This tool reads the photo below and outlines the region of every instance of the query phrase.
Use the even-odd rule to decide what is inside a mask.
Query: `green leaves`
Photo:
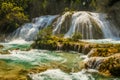
[[[13,7],[13,4],[9,2],[10,3],[3,2],[1,7],[1,11],[4,13],[9,13]]]
[[[82,36],[80,32],[77,32],[73,34],[72,39],[75,41],[83,38],[82,37]]]
[[[1,22],[0,27],[1,29],[2,27],[1,32],[5,32],[3,31],[9,32],[10,31],[11,32],[15,29],[23,24],[23,23],[28,21],[29,20],[28,17],[24,12],[24,8],[20,6],[19,7],[16,3],[12,2],[7,2],[3,1],[0,6],[1,6],[0,11],[0,24]],[[6,30],[7,28],[7,31]]]
[[[41,29],[38,35],[38,38],[41,39],[46,39],[50,37],[51,37],[52,33],[52,29],[49,25],[48,27],[43,29],[42,31]]]

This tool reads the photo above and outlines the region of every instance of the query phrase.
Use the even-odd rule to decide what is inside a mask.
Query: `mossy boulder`
[[[115,54],[111,56],[107,57],[92,57],[86,62],[85,66],[86,68],[90,68],[98,70],[101,74],[106,75],[120,76],[118,73],[120,72],[120,53],[116,54]]]

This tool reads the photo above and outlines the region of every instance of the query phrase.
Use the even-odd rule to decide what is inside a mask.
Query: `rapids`
[[[40,73],[28,73],[28,76],[33,80],[119,80],[119,78],[107,77],[101,76],[103,75],[98,74],[98,72],[93,70],[89,70],[83,69],[79,71],[75,72],[74,71],[76,68],[82,66],[82,63],[79,63],[79,66],[76,63],[80,62],[85,61],[86,57],[83,58],[84,55],[80,53],[69,52],[57,51],[51,51],[45,50],[33,49],[26,51],[25,48],[31,47],[30,46],[31,42],[26,42],[23,44],[19,44],[17,39],[17,42],[13,41],[8,43],[0,43],[0,44],[4,45],[4,50],[9,50],[10,54],[0,55],[0,61],[4,61],[5,63],[9,65],[13,65],[17,66],[17,65],[26,70],[29,70],[35,67],[38,67],[43,65],[50,66],[55,64],[50,64],[55,62],[56,63],[65,66],[64,64],[68,65],[67,66],[65,69],[68,67],[73,71],[69,71],[71,72],[69,73],[64,72],[64,69],[62,71],[62,68],[58,67],[51,69],[48,68],[47,70]],[[0,73],[1,75],[7,71],[5,71],[0,69],[1,73]],[[17,50],[14,49],[18,48],[17,49]],[[23,47],[24,49],[22,49]],[[72,69],[73,67],[74,69]]]

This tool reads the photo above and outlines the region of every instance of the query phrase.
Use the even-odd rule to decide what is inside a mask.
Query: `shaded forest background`
[[[119,6],[120,0],[0,0],[0,33],[9,33],[14,31],[14,30],[22,25],[27,22],[31,21],[32,18],[37,17],[43,15],[50,15],[59,14],[65,11],[95,11],[99,12],[100,11],[111,13],[109,14],[114,15],[116,14],[116,16],[114,16],[115,22],[118,22],[119,24],[119,20],[117,20],[118,18],[116,20],[117,14],[119,10],[120,12]]]

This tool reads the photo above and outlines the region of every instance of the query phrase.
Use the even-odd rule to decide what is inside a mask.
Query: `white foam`
[[[116,44],[120,43],[120,39],[90,39],[88,40],[81,40],[81,41],[94,43],[104,43],[102,44],[107,43],[111,43]]]
[[[42,53],[42,50],[34,50],[26,51],[14,50],[10,51],[10,50],[8,51],[12,54],[0,55],[0,59],[4,59],[17,60],[23,62],[21,61],[27,62],[34,65],[35,64],[41,65],[40,64],[40,63],[44,63],[44,60],[47,61],[45,60],[50,61],[59,61],[63,62],[64,60],[65,59],[59,56],[55,56],[51,54],[53,53],[49,53],[48,51],[45,52],[44,50]]]
[[[13,40],[7,43],[8,44],[30,44],[34,42],[30,41],[29,42],[24,40],[25,39],[16,39],[14,40]]]
[[[36,74],[29,74],[29,75],[32,79],[33,80],[46,80],[44,79],[49,80],[49,79],[52,80],[95,80],[92,76],[91,74],[87,74],[85,70],[83,70],[77,73],[74,73],[68,74],[64,72],[59,69],[54,69],[50,70],[47,70],[47,71]]]

